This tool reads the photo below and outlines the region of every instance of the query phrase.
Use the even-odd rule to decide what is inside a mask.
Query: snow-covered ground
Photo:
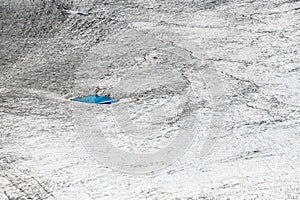
[[[204,199],[300,199],[300,56],[300,2],[295,0],[247,1],[240,0],[192,1],[175,0],[87,1],[31,1],[0,1],[1,9],[0,128],[0,199]],[[124,98],[131,97],[140,98],[137,102],[123,104],[95,105],[70,101],[71,97],[92,94],[96,86],[104,87],[113,97]]]

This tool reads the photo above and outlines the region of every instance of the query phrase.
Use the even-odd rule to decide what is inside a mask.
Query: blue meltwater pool
[[[105,104],[109,104],[118,102],[120,99],[108,97],[108,96],[89,95],[89,96],[78,97],[76,98],[70,99],[73,101],[77,101],[87,103]]]

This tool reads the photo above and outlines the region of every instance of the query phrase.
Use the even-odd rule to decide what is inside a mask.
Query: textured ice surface
[[[248,1],[240,0],[192,1],[170,0],[162,1],[146,0],[116,1],[112,0],[98,1],[50,1],[27,1],[0,1],[1,5],[0,132],[0,199],[300,199],[299,177],[300,158],[299,127],[300,111],[299,107],[300,91],[299,51],[300,31],[300,2],[294,0]],[[119,168],[134,169],[125,165],[127,156],[119,160],[97,160],[97,154],[84,143],[85,136],[99,140],[104,138],[117,149],[130,154],[152,154],[170,145],[177,138],[184,138],[178,145],[178,157],[173,155],[154,166],[162,166],[157,172],[135,175],[140,169],[151,169],[151,165],[142,166],[132,165],[138,169],[127,173],[121,172]],[[111,95],[118,98],[137,97],[141,100],[136,103],[103,105],[73,103],[69,98],[91,93],[96,86],[106,88]],[[89,13],[89,16],[79,16],[76,12]],[[184,134],[193,137],[190,142],[186,138]]]

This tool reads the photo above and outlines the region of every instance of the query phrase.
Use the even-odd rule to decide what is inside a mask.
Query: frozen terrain
[[[0,128],[0,199],[155,199],[161,200],[170,199],[300,199],[300,2],[296,0],[233,0],[93,0],[88,1],[46,0],[0,0],[1,9]],[[69,98],[92,94],[96,86],[106,88],[106,92],[117,98],[139,97],[138,102],[122,104],[97,105],[74,102]]]

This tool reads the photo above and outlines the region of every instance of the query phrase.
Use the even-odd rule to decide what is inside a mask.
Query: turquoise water
[[[120,100],[116,98],[112,98],[107,96],[104,96],[90,95],[88,96],[79,97],[71,99],[73,101],[77,101],[87,103],[106,104],[109,104],[118,102]]]

